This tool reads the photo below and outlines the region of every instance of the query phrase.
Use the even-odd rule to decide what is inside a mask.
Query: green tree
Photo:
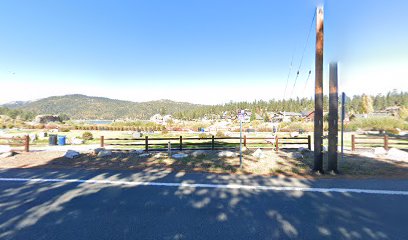
[[[364,94],[363,94],[361,103],[360,112],[366,114],[370,113],[374,111],[373,106],[373,102],[371,97]]]
[[[251,120],[251,122],[255,120],[256,120],[256,112],[254,108],[251,112],[250,122]]]
[[[401,109],[400,107],[399,114],[400,118],[404,120],[408,121],[408,107],[402,107]]]

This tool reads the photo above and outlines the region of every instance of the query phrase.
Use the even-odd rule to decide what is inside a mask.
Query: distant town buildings
[[[62,121],[59,115],[37,115],[35,118],[34,123],[39,124],[46,124],[52,122],[62,122]]]
[[[161,114],[157,114],[153,115],[150,119],[150,121],[155,123],[158,124],[165,125],[172,121],[176,121],[176,119],[175,119],[170,115],[166,115],[162,116]]]

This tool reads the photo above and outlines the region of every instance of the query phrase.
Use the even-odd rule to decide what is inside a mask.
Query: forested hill
[[[37,114],[66,114],[72,119],[121,119],[125,118],[138,119],[148,119],[153,115],[157,113],[163,114],[172,114],[176,112],[187,111],[202,107],[203,105],[194,104],[182,102],[176,102],[168,100],[162,100],[143,102],[135,102],[111,99],[100,97],[93,97],[77,94],[72,95],[56,96],[46,98],[35,101],[24,103],[18,102],[18,104],[6,104],[7,108],[33,112]]]
[[[144,102],[135,102],[111,99],[100,97],[92,97],[75,94],[77,95],[54,96],[35,101],[27,102],[17,102],[4,105],[4,108],[0,108],[0,115],[4,114],[12,117],[19,116],[23,116],[23,119],[28,119],[35,114],[65,114],[72,119],[148,119],[153,115],[157,113],[163,114],[170,114],[179,119],[197,119],[206,116],[220,116],[227,110],[231,115],[239,109],[248,109],[261,115],[268,111],[290,111],[294,112],[309,111],[314,110],[314,99],[308,98],[283,100],[277,100],[245,102],[232,102],[224,104],[214,105],[201,105],[182,102],[176,102],[168,100],[163,100]],[[373,96],[361,95],[346,98],[347,113],[364,113],[381,110],[391,106],[400,106],[408,109],[408,92],[398,92],[395,90],[386,94]],[[324,105],[325,111],[328,111],[328,97],[324,95]]]

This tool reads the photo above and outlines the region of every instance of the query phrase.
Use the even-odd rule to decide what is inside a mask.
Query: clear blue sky
[[[202,103],[220,103],[229,101],[282,98],[292,56],[294,56],[292,74],[289,80],[287,97],[291,92],[316,5],[325,4],[325,88],[327,93],[328,62],[339,60],[340,88],[350,95],[365,92],[373,94],[394,89],[408,90],[408,1],[360,0],[323,1],[301,0],[255,0],[251,1],[231,0],[141,0],[127,1],[77,0],[41,1],[5,0],[0,2],[0,102],[34,99],[54,95],[77,93],[138,101],[167,98],[175,100]],[[293,96],[313,96],[314,73],[306,86],[307,72],[314,69],[314,49],[315,39],[313,26],[312,34],[308,43]]]

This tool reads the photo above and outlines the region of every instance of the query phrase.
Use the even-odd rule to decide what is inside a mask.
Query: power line
[[[308,44],[310,37],[311,32],[313,27],[313,24],[315,20],[316,14],[316,10],[313,15],[313,17],[310,25],[309,30],[306,41],[301,57],[301,58],[297,72],[297,74],[295,78],[294,84],[292,88],[291,95],[290,97],[292,98],[293,93],[297,83],[297,80],[299,76],[300,71],[303,61],[304,57]]]
[[[306,52],[307,47],[310,37],[311,32],[313,25],[316,15],[316,11],[315,10],[310,26],[309,31],[307,37],[306,43],[304,47],[301,59],[298,70],[300,70],[303,60],[305,52]]]
[[[305,85],[303,90],[304,94],[306,92],[306,88],[308,83],[308,81],[311,75],[311,71],[310,69],[305,83]]]
[[[286,96],[286,93],[290,77],[293,65],[293,62],[295,51],[294,49],[292,56],[290,64],[290,66],[286,82],[286,84],[284,92],[283,100],[285,100]]]

